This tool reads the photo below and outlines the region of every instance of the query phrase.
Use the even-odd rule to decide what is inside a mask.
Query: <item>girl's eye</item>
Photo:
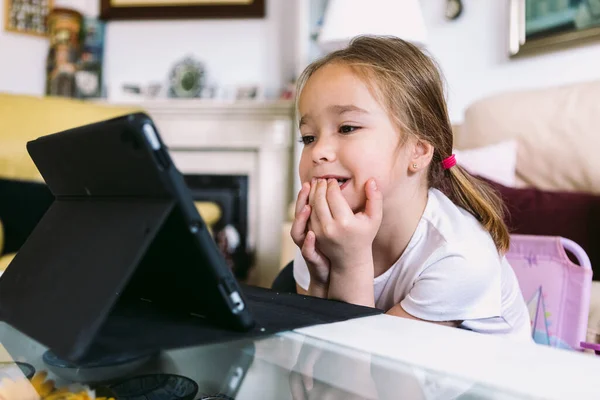
[[[342,125],[339,129],[339,133],[346,134],[351,133],[359,128],[355,126],[346,125]]]
[[[313,142],[314,142],[315,138],[314,136],[306,135],[304,136],[302,136],[299,140],[299,142],[304,143],[302,144],[307,145]]]

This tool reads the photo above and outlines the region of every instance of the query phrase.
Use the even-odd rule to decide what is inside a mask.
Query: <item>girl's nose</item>
[[[318,164],[330,162],[335,161],[337,152],[336,147],[332,140],[328,138],[322,136],[316,140],[312,148],[312,155],[313,163]]]

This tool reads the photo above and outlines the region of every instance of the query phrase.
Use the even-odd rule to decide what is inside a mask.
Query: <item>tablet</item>
[[[151,118],[144,113],[135,113],[41,137],[26,144],[28,151],[55,199],[0,279],[0,318],[51,349],[66,360],[81,360],[104,356],[108,353],[129,354],[153,353],[159,350],[268,334],[301,327],[379,313],[380,311],[348,304],[246,286],[237,282],[195,206],[191,194]]]

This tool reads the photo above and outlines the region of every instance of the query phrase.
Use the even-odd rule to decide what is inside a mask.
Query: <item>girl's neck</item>
[[[400,200],[397,201],[384,203],[383,220],[372,246],[374,266],[374,276],[376,277],[386,272],[400,257],[407,247],[417,227],[425,209],[428,198],[428,192],[427,188],[418,188],[413,193],[408,195],[404,191],[404,196],[389,196]]]

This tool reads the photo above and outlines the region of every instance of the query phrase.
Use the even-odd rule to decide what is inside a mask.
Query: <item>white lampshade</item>
[[[320,47],[327,51],[331,51],[345,47],[353,37],[366,34],[375,35],[395,36],[420,46],[426,45],[427,34],[420,6],[419,0],[329,0],[325,13],[318,41]]]

